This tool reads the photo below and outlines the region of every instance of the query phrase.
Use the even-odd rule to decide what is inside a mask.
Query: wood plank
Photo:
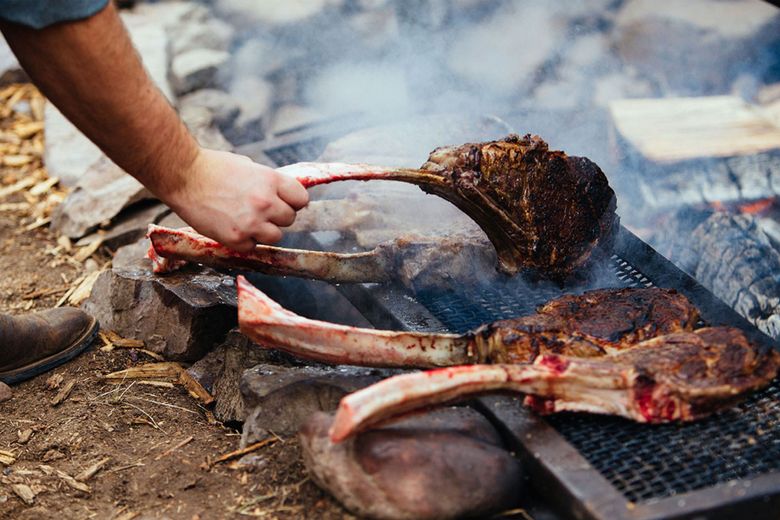
[[[757,107],[750,105],[737,96],[711,96],[702,97],[643,99],[631,99],[615,101],[609,107],[612,120],[619,135],[648,161],[665,164],[695,159],[747,155],[774,150],[780,150],[780,129]]]

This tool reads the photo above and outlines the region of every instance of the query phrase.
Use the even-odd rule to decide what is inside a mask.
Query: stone
[[[172,210],[160,202],[152,202],[148,204],[138,204],[124,211],[105,229],[101,229],[82,238],[75,244],[79,246],[86,246],[97,240],[102,240],[102,244],[113,250],[137,241],[145,236],[149,224],[156,223]]]
[[[248,412],[239,389],[239,385],[243,373],[252,367],[264,362],[279,361],[279,352],[257,346],[237,329],[233,329],[228,334],[224,341],[208,353],[200,360],[191,366],[187,371],[215,398],[214,413],[216,419],[222,422],[243,422],[246,418]]]
[[[469,25],[455,32],[446,60],[448,67],[456,74],[480,90],[502,95],[524,92],[532,86],[537,73],[545,63],[552,59],[566,40],[565,26],[546,4],[510,3],[507,7],[498,11],[485,20],[473,25]]]
[[[168,32],[171,39],[172,54],[176,56],[191,50],[201,48],[223,51],[228,51],[235,32],[232,26],[226,22],[217,18],[208,18],[199,22],[188,22],[171,27]]]
[[[147,16],[139,16],[123,15],[123,20],[127,28],[134,46],[141,57],[145,68],[153,81],[170,102],[175,100],[169,79],[169,65],[170,61],[169,40],[165,28],[151,13]]]
[[[254,26],[260,23],[271,25],[285,25],[303,21],[319,13],[327,6],[340,4],[340,0],[266,0],[259,2],[252,0],[219,0],[216,4],[217,9],[235,23],[244,26]]]
[[[4,38],[0,34],[0,85],[5,85],[13,83],[27,82],[29,79],[21,68],[15,55],[8,45]]]
[[[11,399],[13,395],[11,388],[6,384],[0,381],[0,403],[7,401]]]
[[[47,102],[44,111],[44,122],[46,146],[44,153],[44,160],[49,175],[60,179],[62,186],[73,187],[85,176],[88,171],[96,165],[103,155],[99,148],[94,144],[69,122],[52,103]]]
[[[137,202],[153,198],[152,194],[138,181],[126,173],[104,156],[100,156],[93,166],[87,169],[75,188],[55,211],[52,217],[51,229],[74,239],[80,238],[100,225],[115,218],[122,210]]]
[[[772,65],[771,60],[761,60],[761,54],[777,42],[780,29],[780,11],[768,3],[749,0],[738,0],[727,2],[716,0],[692,0],[684,2],[664,2],[661,8],[656,0],[633,0],[624,4],[616,16],[614,34],[617,51],[625,63],[636,67],[645,75],[678,94],[701,94],[726,92],[733,79],[746,63],[756,64],[750,70],[759,77]]]
[[[184,52],[174,57],[171,66],[171,74],[174,88],[177,95],[185,94],[201,88],[216,86],[219,70],[228,63],[230,55],[225,51],[202,48],[196,48]]]
[[[272,432],[278,435],[290,435],[296,433],[300,427],[314,412],[335,410],[341,398],[347,394],[376,382],[383,376],[394,372],[383,370],[346,366],[285,366],[277,364],[260,364],[244,372],[241,378],[240,388],[245,407],[249,412],[244,425],[241,445],[245,446],[266,438]]]
[[[112,268],[99,276],[83,308],[99,320],[103,328],[115,331],[121,336],[144,340],[146,349],[158,353],[171,360],[193,362],[199,359],[217,343],[222,341],[228,331],[237,324],[235,278],[203,267],[188,266],[174,273],[158,277],[152,273],[150,262],[145,256],[149,246],[148,241],[144,239],[136,243],[119,249],[113,259]]]
[[[264,120],[268,118],[273,101],[273,85],[269,82],[260,78],[248,76],[237,79],[230,86],[229,94],[239,103],[240,112],[235,126],[245,127],[255,122]]]
[[[218,128],[215,126],[213,114],[209,109],[203,106],[189,105],[180,106],[179,113],[182,120],[202,147],[218,150],[229,150],[233,147],[224,137]]]
[[[282,134],[311,124],[324,119],[323,114],[311,107],[294,104],[285,104],[278,108],[275,112],[269,126],[269,132],[274,135]]]
[[[179,98],[178,103],[180,111],[192,106],[205,108],[210,111],[213,122],[218,128],[223,129],[232,125],[240,113],[240,106],[233,96],[224,91],[215,89],[200,89]]]
[[[486,418],[469,407],[446,407],[400,419],[360,434],[339,444],[332,443],[327,433],[333,418],[325,413],[317,413],[301,428],[300,436],[304,461],[314,481],[329,492],[354,514],[374,518],[411,519],[483,517],[515,506],[523,493],[522,470],[519,462],[506,450],[498,433]]]

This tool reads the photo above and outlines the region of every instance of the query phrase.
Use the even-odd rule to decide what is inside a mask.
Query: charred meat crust
[[[539,137],[528,134],[521,138],[513,134],[502,140],[483,143],[471,143],[456,147],[445,147],[434,150],[422,168],[442,174],[449,185],[446,189],[438,186],[423,186],[424,190],[446,198],[474,218],[486,232],[496,248],[502,270],[512,274],[521,270],[541,273],[550,278],[563,280],[593,260],[610,253],[619,224],[619,218],[616,214],[616,198],[604,174],[596,164],[585,158],[567,156],[563,151],[550,151],[547,144]]]
[[[474,332],[474,340],[485,359],[493,363],[528,363],[541,354],[556,354],[577,357],[600,357],[632,346],[647,339],[676,332],[692,331],[699,318],[698,311],[685,296],[673,290],[654,288],[595,289],[579,295],[565,295],[542,306],[534,315],[494,322],[481,327]]]

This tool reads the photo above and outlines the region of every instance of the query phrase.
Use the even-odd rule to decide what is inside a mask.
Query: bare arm
[[[84,20],[58,24],[39,30],[4,22],[0,27],[23,67],[47,97],[88,137],[122,168],[135,177],[200,232],[234,248],[246,250],[257,242],[276,242],[281,236],[280,226],[291,225],[296,212],[308,202],[307,194],[300,184],[246,158],[228,153],[202,149],[186,129],[171,106],[149,78],[112,3],[100,12]]]

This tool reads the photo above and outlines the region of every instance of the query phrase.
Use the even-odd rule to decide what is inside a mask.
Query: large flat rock
[[[101,154],[93,165],[83,171],[74,189],[57,209],[52,217],[52,229],[71,238],[79,238],[117,216],[122,210],[139,201],[154,198],[142,184],[122,170],[107,158]]]
[[[245,407],[249,412],[244,425],[242,440],[242,445],[247,445],[265,438],[271,434],[286,435],[295,434],[303,423],[311,417],[315,412],[335,410],[341,398],[347,394],[374,383],[391,372],[388,371],[358,367],[338,366],[286,366],[278,364],[260,364],[244,372],[241,378],[240,388]]]
[[[473,409],[465,407],[447,407],[397,420],[338,444],[331,443],[328,433],[333,417],[323,413],[316,414],[301,429],[300,437],[305,463],[313,479],[355,514],[373,518],[400,519],[434,519],[469,517],[483,517],[514,506],[523,494],[520,463],[503,447],[500,436],[487,419]]]
[[[99,320],[103,328],[113,330],[122,336],[143,340],[146,348],[171,360],[196,361],[217,343],[221,341],[229,330],[236,325],[236,293],[234,278],[209,269],[192,266],[164,276],[152,274],[150,263],[145,257],[149,242],[144,239],[134,244],[121,248],[114,257],[112,269],[101,274],[94,286],[90,298],[83,304],[84,308]]]
[[[256,345],[236,329],[230,331],[224,341],[191,366],[187,371],[215,398],[214,414],[217,419],[223,422],[243,422],[248,414],[248,410],[239,388],[239,383],[244,372],[252,367],[262,363],[266,363],[280,360],[277,352]]]

